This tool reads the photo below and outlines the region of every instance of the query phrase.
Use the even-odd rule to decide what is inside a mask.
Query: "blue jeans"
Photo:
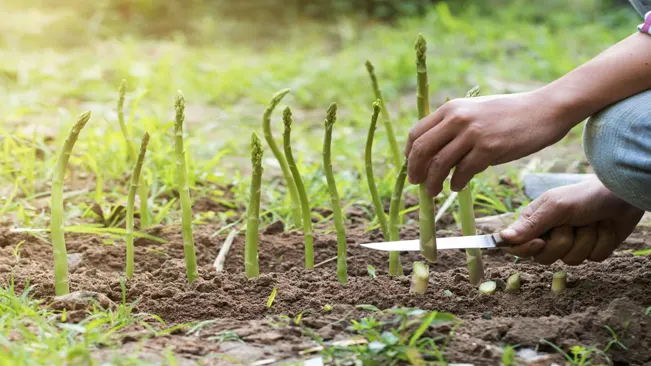
[[[604,185],[616,195],[627,202],[646,211],[651,211],[651,89],[623,100],[604,109],[590,118],[586,124],[583,136],[583,141],[585,153],[590,164],[598,177]]]

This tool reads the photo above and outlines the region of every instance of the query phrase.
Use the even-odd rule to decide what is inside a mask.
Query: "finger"
[[[445,105],[444,105],[428,116],[422,119],[413,126],[409,133],[406,146],[405,153],[405,157],[409,157],[414,143],[416,140],[443,120],[443,112]]]
[[[575,229],[574,242],[571,249],[562,259],[567,265],[579,265],[588,259],[594,248],[597,240],[597,223],[579,227]]]
[[[608,258],[612,253],[618,244],[616,238],[615,228],[613,222],[610,220],[603,220],[598,223],[596,244],[588,258],[590,260],[599,262]]]
[[[431,163],[432,159],[444,159],[438,156],[448,145],[460,146],[459,142],[454,142],[456,133],[450,128],[451,126],[443,122],[432,128],[426,132],[415,141],[408,156],[408,174],[409,182],[413,184],[419,184],[424,182],[428,177],[428,167]],[[451,152],[446,152],[448,159]]]
[[[443,183],[449,174],[451,170],[456,164],[471,148],[468,144],[463,141],[456,140],[445,146],[436,156],[431,159],[427,173],[427,185],[430,196],[435,197],[443,190]]]
[[[545,265],[550,265],[559,259],[564,257],[572,248],[574,237],[574,230],[572,226],[568,225],[562,225],[551,230],[551,238],[547,240],[545,245],[541,252],[534,257],[534,260],[539,263]]]
[[[502,239],[509,243],[522,243],[530,241],[540,236],[553,228],[563,225],[567,217],[566,212],[566,208],[560,205],[556,204],[554,199],[549,193],[545,193],[525,208],[527,215],[521,215],[518,220],[500,233]]]
[[[477,149],[473,149],[462,158],[456,166],[451,179],[451,190],[457,192],[461,191],[475,175],[485,170],[488,166],[485,154],[480,153]]]
[[[538,238],[523,244],[510,247],[506,247],[505,250],[510,254],[522,258],[527,258],[536,256],[543,249],[546,244],[544,240]]]

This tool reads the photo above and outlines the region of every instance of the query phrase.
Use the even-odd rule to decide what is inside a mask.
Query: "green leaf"
[[[380,309],[372,305],[368,304],[360,304],[362,305],[357,305],[356,308],[375,312],[379,312],[380,310]]]
[[[432,323],[435,319],[437,317],[438,313],[437,311],[434,311],[429,314],[414,333],[411,338],[409,342],[409,346],[414,346],[417,341],[428,328]]]
[[[646,256],[651,254],[651,248],[647,249],[645,249],[634,251],[631,253],[635,256]]]
[[[376,270],[372,265],[368,264],[367,267],[367,271],[372,280],[376,278]]]
[[[266,306],[268,310],[272,305],[276,296],[277,292],[277,285],[274,285],[274,287],[267,301]]]

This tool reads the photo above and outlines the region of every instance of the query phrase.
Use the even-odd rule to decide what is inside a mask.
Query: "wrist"
[[[591,109],[588,102],[583,94],[574,90],[570,87],[565,87],[557,82],[554,82],[531,92],[535,104],[546,106],[547,114],[546,119],[565,134],[575,126],[587,118],[592,114]]]

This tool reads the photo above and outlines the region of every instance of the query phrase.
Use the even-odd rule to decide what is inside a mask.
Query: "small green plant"
[[[420,240],[421,252],[428,261],[435,263],[437,259],[436,239],[435,235],[436,229],[434,221],[434,202],[428,191],[426,183],[422,183],[419,187],[419,212]],[[427,46],[426,41],[420,33],[415,43],[416,59],[417,83],[417,100],[418,118],[421,119],[429,115],[430,111],[429,102],[429,87],[426,58]]]
[[[198,276],[192,224],[192,208],[187,177],[186,158],[186,152],[184,146],[183,125],[185,118],[185,101],[182,93],[179,90],[176,97],[175,106],[176,115],[174,126],[175,148],[177,171],[177,186],[179,193],[181,203],[182,219],[182,235],[184,246],[184,254],[186,265],[186,274],[189,283],[192,283]]]
[[[502,356],[502,366],[514,366],[516,365],[515,360],[515,347],[517,346],[508,345],[504,347],[504,348]]]
[[[271,130],[271,114],[279,102],[289,93],[290,89],[282,89],[274,95],[263,113],[262,123],[263,125],[264,137],[277,160],[282,170],[291,201],[292,214],[295,226],[300,227],[301,225],[301,209],[299,199],[299,193],[289,167],[288,163],[284,154],[282,153],[273,137]]]
[[[337,276],[340,283],[347,284],[347,241],[344,223],[344,218],[340,203],[339,195],[337,189],[332,167],[331,149],[332,141],[332,132],[336,117],[337,107],[336,103],[332,103],[327,111],[327,116],[325,122],[325,132],[323,150],[323,158],[324,170],[326,177],[329,192],[331,200],[338,245],[337,248]]]
[[[67,164],[74,146],[81,130],[89,120],[91,115],[90,110],[79,116],[65,141],[57,160],[53,176],[51,199],[51,235],[54,257],[54,271],[55,293],[58,296],[69,294],[67,251],[65,242],[64,231],[63,194],[63,187]]]
[[[126,275],[127,279],[131,279],[134,272],[134,237],[133,233],[134,229],[134,207],[136,192],[139,185],[139,179],[149,141],[149,134],[145,133],[142,139],[139,153],[134,166],[128,195],[126,225]]]
[[[267,300],[266,307],[268,310],[272,306],[274,301],[277,294],[277,283],[273,288]]]
[[[251,137],[251,152],[252,174],[249,205],[247,211],[247,218],[245,252],[245,272],[248,279],[259,276],[258,253],[258,231],[260,211],[260,203],[261,181],[263,171],[262,164],[263,151],[261,141],[254,131]]]
[[[286,159],[299,195],[303,218],[302,219],[304,234],[305,268],[310,269],[314,268],[313,236],[312,227],[311,210],[306,190],[301,176],[296,164],[291,147],[291,135],[292,115],[291,110],[288,106],[283,113],[284,130],[283,137],[283,144]]]

